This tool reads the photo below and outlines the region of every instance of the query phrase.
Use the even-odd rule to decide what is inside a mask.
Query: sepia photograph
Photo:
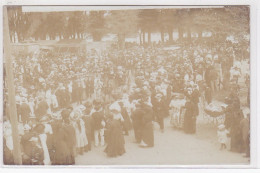
[[[3,9],[3,109],[3,165],[51,166],[60,165],[207,165],[251,165],[250,118],[250,6],[243,5],[237,6],[130,6],[118,7],[108,6],[97,8],[94,6],[11,6],[5,5]]]

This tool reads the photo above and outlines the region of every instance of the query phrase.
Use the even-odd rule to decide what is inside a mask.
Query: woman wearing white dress
[[[87,137],[85,131],[85,125],[84,121],[80,118],[81,112],[78,110],[74,111],[73,111],[71,115],[72,119],[73,119],[73,123],[72,123],[75,130],[76,136],[76,145],[77,151],[79,154],[83,154],[84,150],[84,148],[88,143]]]

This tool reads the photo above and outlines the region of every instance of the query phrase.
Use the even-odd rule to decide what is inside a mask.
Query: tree
[[[145,10],[140,10],[138,14],[138,18],[139,18],[138,24],[141,29],[144,38],[146,31],[148,34],[148,42],[150,45],[151,41],[151,33],[158,30],[158,23],[159,11],[155,9],[143,9]],[[145,39],[143,39],[144,44],[145,43]]]
[[[102,38],[106,32],[106,24],[104,15],[105,11],[90,11],[88,18],[88,21],[86,26],[86,30],[92,35],[93,39],[93,41],[101,41]]]
[[[178,28],[179,36],[179,40],[182,41],[183,39],[183,34],[185,30],[188,31],[189,38],[190,38],[191,32],[190,28],[192,25],[191,13],[190,12],[191,9],[178,9],[176,13],[177,17]]]
[[[169,36],[169,42],[172,43],[173,41],[173,30],[177,25],[177,13],[176,9],[161,9],[159,12],[159,17],[158,22],[160,27],[161,37],[161,41],[164,42],[164,33],[167,32]]]
[[[22,41],[25,39],[27,30],[28,30],[28,26],[30,25],[30,20],[28,20],[28,14],[22,12],[22,8],[19,6],[11,6],[13,7],[8,7],[8,20],[10,31],[10,39],[13,40],[14,40],[16,33],[18,41]]]
[[[83,33],[85,32],[87,16],[83,14],[85,13],[81,11],[70,12],[68,19],[68,24],[66,29],[70,36],[75,39],[80,38],[82,38]]]
[[[123,10],[125,11],[119,10],[114,10],[116,11],[111,11],[107,20],[109,31],[115,34],[117,34],[118,42],[120,48],[124,48],[125,46],[125,37],[137,32],[138,31],[137,22],[138,18],[138,14],[136,10]]]
[[[226,6],[228,7],[220,8],[200,9],[199,13],[195,14],[193,14],[193,25],[203,31],[207,31],[211,32],[213,36],[217,39],[226,39],[226,37],[232,35],[237,38],[242,38],[245,34],[249,34],[249,8],[245,6],[241,7],[237,6],[233,7],[234,6]]]

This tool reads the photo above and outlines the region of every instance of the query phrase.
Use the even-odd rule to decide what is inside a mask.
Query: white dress
[[[6,145],[8,148],[8,149],[12,151],[13,149],[13,145],[12,132],[11,125],[10,121],[5,121],[4,124],[4,128],[3,133],[4,131],[4,137],[6,141]]]
[[[78,120],[80,121],[79,126],[77,122],[73,122],[73,126],[75,130],[76,136],[76,147],[79,148],[86,146],[88,143],[88,142],[85,131],[85,125],[83,120],[82,119]]]
[[[80,134],[81,146],[84,147],[89,144],[88,143],[88,142],[85,129],[85,124],[83,120],[81,118],[80,121],[80,131],[81,129]]]
[[[225,129],[226,130],[219,130],[217,131],[218,141],[222,144],[226,144],[228,139],[227,136],[227,135],[229,132],[229,131]]]

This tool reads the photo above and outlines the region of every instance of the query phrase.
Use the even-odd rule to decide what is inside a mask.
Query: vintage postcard
[[[239,165],[250,166],[252,150],[251,151],[250,76],[250,5],[186,6],[41,6],[7,6],[3,6],[3,33],[4,47],[3,70],[3,165],[42,165],[46,166],[65,165],[173,165]]]

